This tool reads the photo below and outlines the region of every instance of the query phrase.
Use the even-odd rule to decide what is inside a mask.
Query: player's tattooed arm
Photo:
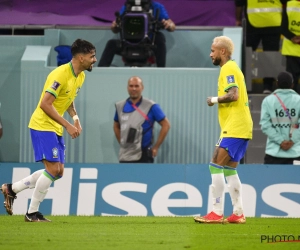
[[[238,88],[234,86],[235,87],[231,87],[225,95],[219,97],[218,100],[219,103],[226,103],[233,102],[238,100],[239,96]]]
[[[67,110],[68,114],[72,117],[78,114],[77,113],[76,111],[74,102],[72,102]]]

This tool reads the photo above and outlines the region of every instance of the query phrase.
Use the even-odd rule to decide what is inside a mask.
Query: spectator
[[[237,167],[241,159],[244,157],[249,141],[252,137],[253,124],[250,112],[247,91],[244,76],[237,64],[231,58],[234,47],[232,40],[225,36],[215,37],[212,44],[210,56],[214,65],[221,67],[218,83],[218,97],[208,97],[207,102],[208,106],[218,105],[218,110],[219,122],[221,130],[220,137],[216,145],[209,167],[212,180],[212,198],[213,202],[212,211],[208,214],[204,216],[198,216],[194,217],[195,222],[204,223],[228,223],[243,224],[247,222],[243,212],[242,195],[242,186],[237,171]],[[226,180],[233,207],[233,214],[224,220],[223,214],[224,206],[224,200],[225,178]]]
[[[262,102],[260,123],[263,133],[267,135],[267,140],[265,152],[264,164],[293,164],[293,160],[300,160],[300,131],[298,128],[300,121],[300,97],[293,89],[293,79],[291,74],[287,72],[282,72],[278,75],[277,82],[278,89],[273,94],[266,97]]]
[[[166,116],[158,104],[157,104],[151,100],[142,97],[142,93],[144,86],[141,78],[136,76],[129,78],[127,87],[129,98],[125,100],[116,103],[116,111],[114,119],[114,126],[113,126],[115,135],[120,145],[119,158],[120,163],[153,163],[155,157],[157,156],[159,148],[163,142],[170,128],[170,124]],[[153,130],[155,121],[159,123],[161,127],[156,143],[152,144],[153,140]]]
[[[111,64],[115,54],[120,55],[122,51],[122,47],[120,45],[120,39],[112,39],[108,41],[100,59],[98,66],[101,67],[109,67]],[[154,1],[150,1],[151,5],[150,6],[150,10],[154,11],[152,13],[155,18],[157,11],[159,11],[159,15],[158,20],[163,24],[163,28],[171,32],[175,30],[175,26],[174,22],[170,19],[168,14],[164,6],[159,3]],[[155,53],[157,67],[165,67],[166,63],[166,43],[164,34],[161,32],[157,32],[154,41],[154,45],[156,45],[156,49],[154,49],[154,55]],[[115,33],[117,33],[121,30],[116,21],[112,21],[111,30]],[[120,12],[121,18],[125,11],[125,5],[121,8]]]
[[[242,23],[243,9],[246,20],[246,47],[251,47],[254,52],[258,47],[260,42],[262,42],[262,46],[264,51],[279,51],[280,46],[280,42],[281,30],[280,32],[281,21],[282,5],[286,4],[287,0],[262,1],[244,0],[235,0],[236,12],[236,25],[241,27]],[[263,94],[269,94],[272,92],[274,79],[275,78],[267,77],[263,79]]]
[[[63,176],[65,157],[65,146],[63,136],[63,127],[74,140],[81,134],[82,129],[75,107],[74,101],[85,80],[85,70],[92,71],[93,65],[96,61],[95,54],[96,51],[94,45],[85,40],[77,39],[72,45],[71,51],[72,53],[72,60],[68,63],[56,68],[48,75],[37,107],[31,117],[29,124],[35,159],[36,162],[43,162],[45,168],[37,171],[21,180],[11,184],[3,184],[1,188],[5,200],[4,205],[8,214],[13,215],[13,204],[17,193],[29,188],[34,188],[29,208],[25,216],[25,222],[51,222],[38,211],[40,203],[43,201],[51,184]],[[65,111],[67,111],[74,121],[73,125],[63,118]]]
[[[287,8],[283,8],[282,21],[282,33],[284,37],[282,48],[282,55],[286,55],[286,71],[291,73],[293,77],[294,89],[297,93],[298,84],[300,77],[300,12],[299,14],[300,6],[300,0],[288,1]]]

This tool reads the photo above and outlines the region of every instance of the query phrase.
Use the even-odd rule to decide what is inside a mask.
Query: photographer
[[[100,60],[98,66],[101,67],[109,67],[111,64],[115,54],[121,55],[122,51],[121,41],[118,39],[110,39],[107,43]],[[170,19],[166,10],[164,6],[157,2],[150,0],[150,10],[154,18],[159,12],[158,20],[163,28],[171,32],[175,30],[175,26],[174,22]],[[154,41],[155,48],[153,49],[156,60],[157,67],[165,67],[166,63],[166,43],[164,34],[161,32],[156,32],[155,36]],[[122,27],[119,27],[117,20],[112,22],[111,29],[114,33],[118,33]],[[121,19],[126,11],[126,2],[122,8],[121,7],[120,14]]]

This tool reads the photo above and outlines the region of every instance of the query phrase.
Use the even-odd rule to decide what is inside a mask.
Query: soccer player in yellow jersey
[[[221,68],[218,83],[218,97],[208,97],[207,102],[208,106],[218,105],[218,110],[219,122],[221,130],[220,138],[216,145],[209,167],[212,179],[212,193],[213,201],[212,212],[204,216],[200,216],[194,217],[195,222],[204,223],[237,223],[241,224],[247,222],[243,211],[241,183],[236,170],[239,162],[243,157],[246,151],[249,141],[252,137],[253,124],[250,112],[245,81],[243,74],[237,64],[231,58],[234,46],[232,40],[224,35],[214,38],[211,48],[210,56],[214,65],[219,65]],[[224,198],[225,178],[226,180],[233,207],[233,214],[224,220],[223,214],[224,204]]]
[[[96,50],[94,46],[89,42],[78,38],[71,46],[72,60],[68,63],[60,66],[52,71],[47,78],[37,107],[30,120],[29,125],[34,152],[35,160],[43,162],[45,169],[39,170],[19,181],[12,184],[3,184],[1,188],[4,195],[5,202],[4,202],[7,213],[13,215],[13,203],[17,193],[28,188],[34,188],[34,190],[30,205],[25,217],[25,222],[50,222],[39,211],[39,206],[45,197],[51,184],[55,181],[63,176],[65,158],[64,160],[65,146],[63,136],[63,128],[65,128],[68,134],[74,139],[80,135],[82,128],[75,108],[74,101],[85,79],[85,70],[92,71],[93,65],[97,61],[95,56]],[[63,116],[66,110],[73,119],[74,124],[69,123]]]

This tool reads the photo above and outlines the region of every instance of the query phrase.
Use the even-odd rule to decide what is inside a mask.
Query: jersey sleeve
[[[170,19],[167,11],[164,6],[164,5],[161,4],[156,2],[151,3],[153,4],[153,16],[156,17],[156,14],[158,10],[159,12],[158,20],[161,21],[164,19],[166,20]]]
[[[165,114],[159,105],[160,104],[155,104],[151,107],[151,111],[153,115],[155,121],[159,122],[163,120],[163,118],[164,120],[166,116]]]
[[[117,111],[115,111],[114,120],[114,121],[119,123],[119,119],[118,116]]]
[[[121,16],[122,15],[125,13],[125,5],[123,5],[120,10],[119,12]]]
[[[233,67],[223,67],[221,71],[222,81],[223,81],[222,84],[224,87],[223,91],[226,92],[228,92],[229,89],[233,87],[239,87],[239,83],[237,82],[238,78],[237,73],[234,69]]]
[[[47,79],[45,88],[45,92],[48,92],[55,96],[55,98],[57,98],[61,90],[66,88],[66,84],[67,84],[66,80],[63,74],[50,74]]]

